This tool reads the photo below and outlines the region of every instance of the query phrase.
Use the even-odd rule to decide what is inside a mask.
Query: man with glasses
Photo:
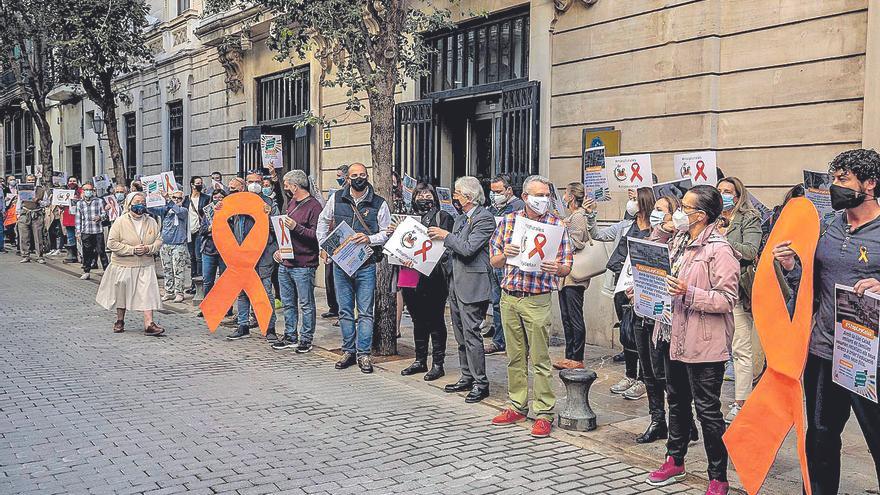
[[[335,286],[340,315],[340,323],[343,336],[343,357],[334,365],[338,369],[346,369],[357,362],[362,373],[373,373],[371,357],[373,330],[373,310],[376,281],[376,261],[381,258],[381,247],[388,238],[386,231],[391,222],[391,214],[386,200],[376,194],[369,181],[366,165],[355,163],[348,168],[348,185],[331,196],[325,205],[318,220],[317,235],[319,245],[323,244],[332,228],[346,222],[355,232],[351,242],[373,246],[377,253],[369,259],[351,276],[337,266],[333,265]]]

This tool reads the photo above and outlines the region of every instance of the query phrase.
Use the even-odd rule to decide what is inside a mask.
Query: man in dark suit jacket
[[[478,402],[489,396],[489,384],[485,368],[485,356],[480,327],[491,299],[491,287],[488,245],[495,230],[495,221],[493,215],[480,205],[486,200],[479,180],[474,177],[461,177],[455,183],[453,202],[461,213],[455,220],[452,232],[448,232],[438,227],[429,228],[431,239],[442,239],[449,255],[447,269],[451,275],[449,285],[449,300],[455,336],[459,346],[459,357],[462,377],[457,382],[445,387],[446,392],[470,391],[465,400],[468,404]]]

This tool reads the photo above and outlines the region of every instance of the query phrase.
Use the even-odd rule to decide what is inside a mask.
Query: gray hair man
[[[444,390],[450,393],[469,391],[464,401],[468,403],[478,402],[489,396],[489,384],[485,369],[485,355],[480,328],[491,299],[491,286],[488,244],[495,229],[495,219],[482,205],[486,198],[478,178],[467,176],[458,179],[454,184],[453,203],[461,213],[456,219],[451,232],[438,227],[431,227],[428,231],[431,238],[443,240],[448,253],[450,278],[449,287],[449,299],[454,333],[458,346],[461,376],[457,382],[446,386]]]

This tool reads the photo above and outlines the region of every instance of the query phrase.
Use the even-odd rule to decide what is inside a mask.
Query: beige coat
[[[578,209],[571,213],[565,220],[572,247],[572,255],[584,249],[591,240],[586,213],[583,209]],[[578,286],[589,287],[590,278],[579,282],[574,281],[570,275],[565,277],[562,287],[571,286]]]
[[[139,237],[131,216],[131,212],[126,212],[117,219],[112,225],[107,243],[107,247],[112,251],[111,263],[121,267],[139,267],[151,265],[155,263],[154,255],[158,253],[163,241],[158,223],[148,215],[144,215],[144,223],[143,238]],[[140,256],[134,255],[134,247],[142,243],[149,247],[148,253]]]

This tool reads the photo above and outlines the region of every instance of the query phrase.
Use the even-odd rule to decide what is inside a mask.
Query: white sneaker
[[[180,303],[184,301],[184,296],[181,294],[179,294],[175,296],[173,301],[176,303]]]
[[[90,273],[83,273],[80,278],[82,280],[89,280],[90,278]]]
[[[729,424],[733,422],[740,411],[741,407],[735,402],[730,405],[730,410],[724,419],[727,424]]]
[[[618,394],[623,394],[637,382],[637,380],[626,377],[623,377],[617,384],[613,385],[610,389],[611,393]]]
[[[166,294],[162,296],[161,300],[164,301],[169,301],[173,299],[174,297],[174,295],[170,293],[166,293]]]
[[[646,387],[644,383],[640,381],[636,381],[633,386],[626,390],[623,394],[623,398],[630,400],[638,400],[646,397],[647,393]]]

